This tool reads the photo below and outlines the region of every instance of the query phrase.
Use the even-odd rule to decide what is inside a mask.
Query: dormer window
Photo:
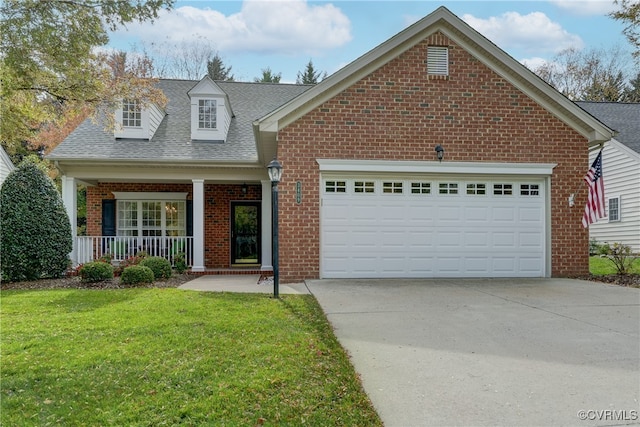
[[[122,110],[122,127],[141,127],[142,125],[141,109],[138,102],[135,100],[124,100]]]
[[[148,140],[152,139],[157,129],[164,118],[165,112],[156,105],[151,103],[144,105],[139,101],[131,99],[123,99],[114,112],[115,125],[114,134],[115,138],[134,139],[143,139]]]
[[[199,116],[198,127],[200,129],[217,129],[217,101],[210,99],[200,99],[198,106],[198,112]]]
[[[222,142],[226,141],[229,128],[233,115],[227,94],[212,80],[206,75],[202,80],[195,85],[188,93],[190,99],[191,113],[191,139],[194,141]]]

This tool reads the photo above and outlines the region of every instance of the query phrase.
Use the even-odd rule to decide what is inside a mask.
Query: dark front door
[[[232,264],[258,264],[261,262],[260,255],[261,242],[260,217],[260,202],[232,202],[231,207],[232,213],[231,217],[232,221],[231,226],[231,250]]]

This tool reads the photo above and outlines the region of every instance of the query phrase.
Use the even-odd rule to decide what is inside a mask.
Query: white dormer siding
[[[115,112],[115,122],[116,124],[114,134],[116,138],[129,139],[152,139],[156,131],[163,119],[165,114],[159,107],[154,104],[150,104],[142,109],[139,103],[125,99],[119,103],[119,107]]]
[[[191,114],[191,140],[214,141],[224,141],[226,140],[231,118],[233,114],[226,94],[216,83],[206,75],[202,80],[191,89],[188,94],[190,98]]]

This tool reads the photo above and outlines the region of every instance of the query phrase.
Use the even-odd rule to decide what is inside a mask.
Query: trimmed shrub
[[[112,265],[104,262],[97,261],[95,262],[90,262],[85,264],[79,269],[79,273],[81,277],[82,282],[94,283],[110,279],[114,277],[114,269]]]
[[[137,265],[149,267],[153,272],[155,279],[166,279],[171,277],[172,271],[170,262],[166,258],[155,256],[143,258],[143,260]]]
[[[178,274],[182,274],[186,272],[188,268],[185,258],[185,253],[181,252],[174,257],[174,261],[175,269]]]
[[[32,280],[61,277],[70,266],[69,254],[72,249],[71,225],[60,195],[51,179],[31,161],[26,160],[10,173],[0,189],[0,252],[2,256],[2,276],[4,280],[13,281]]]
[[[148,267],[143,266],[139,265],[134,265],[125,268],[122,273],[120,277],[121,283],[126,285],[149,284],[154,283],[154,274],[152,270]]]
[[[137,265],[144,259],[148,256],[146,252],[140,251],[134,256],[129,257],[119,262],[117,267],[115,270],[115,276],[120,276],[125,268],[132,266]]]

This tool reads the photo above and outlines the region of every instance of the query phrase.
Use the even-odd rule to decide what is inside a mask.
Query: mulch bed
[[[593,275],[579,276],[573,277],[571,278],[593,281],[601,282],[625,287],[629,287],[640,288],[640,274],[633,274],[619,275],[613,274],[611,275],[601,275],[597,276]]]
[[[94,283],[83,283],[78,276],[68,276],[63,278],[53,279],[44,279],[35,281],[19,282],[4,282],[0,283],[0,290],[24,290],[47,289],[116,289],[129,288],[133,286],[121,285],[119,278],[115,278],[110,280]],[[640,274],[630,274],[626,275],[611,275],[599,276],[589,275],[572,277],[570,278],[601,282],[620,286],[629,287],[640,288]],[[175,288],[200,276],[185,274],[174,274],[171,278],[146,285],[140,285],[134,286],[139,288],[143,287],[150,288]]]
[[[0,290],[24,290],[47,289],[118,289],[135,287],[121,284],[119,278],[112,279],[95,283],[82,283],[80,276],[67,276],[62,278],[52,279],[43,279],[34,281],[14,282],[4,282],[0,283]],[[182,284],[194,279],[199,276],[184,274],[175,274],[170,278],[165,280],[157,281],[152,284],[140,285],[134,286],[137,288],[175,288]]]

